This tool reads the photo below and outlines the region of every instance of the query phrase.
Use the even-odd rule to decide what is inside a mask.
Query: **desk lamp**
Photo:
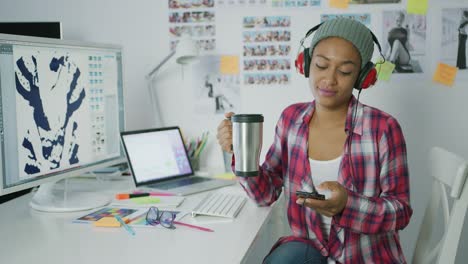
[[[168,54],[164,59],[147,74],[146,77],[148,83],[148,87],[155,117],[155,126],[163,126],[164,124],[161,113],[159,107],[158,97],[153,95],[154,91],[153,87],[155,78],[161,67],[169,61],[175,55],[177,63],[183,65],[191,63],[198,59],[198,46],[196,42],[189,36],[184,35],[179,41],[175,49]]]

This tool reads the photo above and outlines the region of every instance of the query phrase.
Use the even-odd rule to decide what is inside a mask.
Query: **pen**
[[[136,216],[132,218],[128,221],[128,223],[132,223],[133,221],[137,220],[143,216],[147,214],[147,212],[143,212],[143,213]]]
[[[127,232],[134,236],[135,235],[135,231],[128,225],[125,222],[119,215],[114,215],[114,216],[125,229]]]
[[[176,224],[189,227],[192,228],[193,228],[203,231],[210,232],[214,232],[214,230],[207,228],[198,226],[185,223],[177,221],[173,221],[174,224]]]
[[[144,192],[136,191],[138,192],[134,192],[134,194],[147,193],[152,196],[176,196],[176,194],[172,193],[156,192]]]

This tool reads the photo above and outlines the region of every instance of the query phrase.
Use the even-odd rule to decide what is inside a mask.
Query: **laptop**
[[[187,195],[214,189],[234,184],[234,180],[225,180],[199,176],[195,175],[179,128],[180,127],[168,127],[144,130],[131,131],[121,132],[121,138],[132,174],[136,186],[170,192],[179,195]]]

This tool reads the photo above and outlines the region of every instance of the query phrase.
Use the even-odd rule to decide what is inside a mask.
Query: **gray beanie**
[[[316,31],[312,40],[310,48],[310,54],[312,57],[313,50],[318,43],[322,40],[329,37],[339,37],[344,39],[352,43],[356,47],[360,54],[361,58],[361,69],[370,61],[374,50],[374,45],[372,35],[370,30],[366,26],[359,22],[353,19],[343,17],[339,17],[326,21],[320,25]]]

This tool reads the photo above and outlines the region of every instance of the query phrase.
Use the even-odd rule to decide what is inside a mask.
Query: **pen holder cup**
[[[191,156],[190,161],[193,171],[199,171],[200,169],[200,161],[199,157],[192,157]]]

